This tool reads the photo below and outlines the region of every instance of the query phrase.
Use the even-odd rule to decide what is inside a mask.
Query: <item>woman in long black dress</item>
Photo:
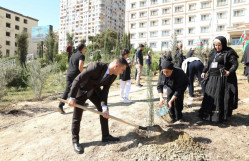
[[[238,107],[238,94],[237,77],[235,72],[238,67],[238,56],[236,52],[231,48],[227,46],[227,42],[226,38],[222,36],[217,36],[214,41],[214,48],[211,52],[209,56],[207,65],[205,66],[201,77],[204,78],[206,72],[210,73],[206,82],[206,88],[200,111],[199,110],[199,115],[202,119],[216,122],[220,121],[221,122],[227,120],[227,116],[228,117],[232,115],[232,111]]]

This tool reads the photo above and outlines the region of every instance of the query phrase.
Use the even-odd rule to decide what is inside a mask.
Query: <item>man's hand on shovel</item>
[[[70,97],[70,99],[68,101],[68,105],[72,107],[75,107],[76,103],[76,102],[75,98]]]

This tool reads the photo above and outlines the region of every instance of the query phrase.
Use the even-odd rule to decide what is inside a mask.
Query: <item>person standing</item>
[[[201,76],[203,79],[208,71],[208,78],[206,82],[205,89],[204,97],[202,103],[201,108],[199,111],[199,117],[204,120],[212,121],[217,122],[221,122],[226,121],[228,117],[232,116],[232,111],[238,107],[238,87],[237,80],[236,71],[238,67],[238,56],[236,52],[231,48],[227,46],[227,42],[226,38],[222,36],[219,36],[214,39],[213,43],[214,47],[212,51],[210,52],[207,64],[204,68]]]
[[[165,53],[162,53],[159,59],[159,73],[162,69],[161,65],[163,60],[165,60],[167,55],[167,51],[163,52]]]
[[[243,57],[241,61],[243,63],[244,69],[244,75],[247,76],[248,81],[249,83],[249,45],[247,45],[245,49]]]
[[[67,99],[70,91],[71,85],[76,76],[82,72],[83,70],[83,69],[85,58],[84,54],[86,49],[84,44],[80,44],[77,48],[77,52],[74,54],[70,60],[69,65],[67,72],[66,81],[66,89],[63,94],[62,97],[62,99]],[[66,114],[65,113],[63,109],[63,106],[66,105],[62,102],[60,102],[58,107],[58,111],[62,114]]]
[[[87,99],[88,99],[94,104],[98,111],[102,112],[106,115],[100,117],[100,121],[102,133],[102,142],[115,141],[119,141],[120,139],[116,137],[111,136],[109,132],[108,121],[109,116],[109,112],[107,102],[109,90],[112,83],[116,80],[117,75],[122,74],[128,65],[126,60],[122,58],[117,58],[110,63],[110,64],[98,62],[91,63],[86,69],[75,78],[72,84],[71,90],[69,95],[70,97],[69,102],[68,100],[69,105],[74,107],[72,122],[72,137],[73,147],[76,153],[81,154],[85,151],[79,143],[79,139],[80,123],[82,118],[83,110],[74,106],[77,103],[83,106]]]
[[[128,49],[124,49],[123,53],[122,54],[122,58],[124,58],[126,60],[129,65],[128,67],[127,65],[125,72],[124,70],[123,74],[121,74],[119,75],[120,81],[120,100],[124,102],[125,103],[132,103],[132,101],[127,98],[129,98],[129,94],[131,86],[131,70],[133,66],[134,60],[134,56],[132,60],[132,62],[129,57],[130,51]],[[125,96],[124,94],[124,90],[126,87]]]
[[[187,74],[189,81],[189,97],[190,95],[189,100],[193,100],[194,96],[194,79],[196,75],[198,79],[202,89],[202,91],[203,95],[205,91],[205,87],[203,83],[202,82],[203,78],[201,78],[201,76],[204,66],[200,59],[196,57],[189,57],[183,61],[182,66],[183,71]]]
[[[184,61],[183,51],[182,47],[183,49],[183,44],[182,43],[178,43],[177,54],[175,56],[175,62],[174,66],[177,67],[181,68],[182,64],[183,60]]]
[[[190,49],[186,55],[186,58],[193,57],[195,49],[196,48],[190,48]]]
[[[146,55],[146,59],[145,63],[147,64],[147,75],[149,75],[151,67],[152,62],[152,58],[151,51],[148,51],[148,54]]]
[[[162,70],[159,75],[157,86],[157,89],[159,94],[160,100],[160,104],[165,104],[165,101],[163,97],[163,89],[166,84],[167,86],[167,102],[170,112],[170,117],[172,118],[172,122],[178,121],[181,122],[182,120],[182,112],[183,108],[184,92],[188,85],[188,79],[186,74],[180,68],[174,67],[172,62],[170,61],[164,60],[162,63]]]
[[[139,49],[136,53],[135,63],[137,71],[136,80],[136,86],[141,87],[144,85],[140,84],[140,79],[142,74],[143,68],[143,54],[144,46],[145,45],[141,44],[139,45]]]
[[[72,47],[70,43],[69,43],[66,49],[68,56],[68,64],[70,62],[70,58],[72,54]]]

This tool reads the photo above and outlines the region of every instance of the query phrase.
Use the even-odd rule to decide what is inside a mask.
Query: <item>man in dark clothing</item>
[[[182,63],[184,60],[183,52],[182,45],[183,47],[182,43],[178,43],[178,49],[177,47],[178,50],[176,55],[175,56],[175,62],[174,66],[180,68],[181,68],[182,64]]]
[[[95,62],[91,64],[81,73],[74,79],[69,96],[70,96],[69,103],[70,106],[75,106],[76,103],[84,106],[85,101],[88,99],[94,104],[98,111],[102,112],[106,115],[100,117],[101,128],[102,132],[102,142],[115,141],[119,141],[119,138],[111,136],[109,133],[108,122],[109,115],[107,103],[108,94],[112,83],[116,80],[117,75],[122,74],[128,65],[126,60],[123,58],[117,58],[109,64],[99,62]],[[73,145],[75,152],[80,154],[85,152],[79,143],[79,138],[80,124],[83,112],[83,110],[75,107],[74,109],[72,123],[72,137]]]
[[[143,68],[143,54],[144,46],[145,45],[141,44],[139,45],[139,49],[136,53],[135,64],[137,71],[136,84],[138,87],[142,87],[143,85],[140,84],[140,78],[142,74]]]
[[[166,59],[167,54],[166,50],[164,53],[162,53],[159,59],[159,73],[162,69],[161,65],[162,63],[162,61]]]
[[[245,49],[243,57],[241,61],[244,65],[244,75],[247,76],[248,81],[249,83],[249,45],[247,45]]]
[[[148,51],[148,54],[146,56],[146,62],[145,62],[147,65],[147,75],[149,75],[152,62],[152,60],[151,51]]]
[[[195,49],[191,48],[190,48],[189,52],[186,54],[186,58],[192,57],[194,53]]]
[[[72,47],[70,43],[69,43],[66,49],[68,56],[68,63],[70,60],[70,58],[72,54]]]
[[[69,66],[67,71],[66,84],[66,89],[63,94],[62,99],[67,99],[70,91],[71,85],[76,76],[82,72],[83,71],[83,67],[85,58],[84,54],[86,49],[84,44],[80,44],[77,49],[77,52],[74,54],[73,55],[70,61]],[[60,102],[58,107],[58,111],[62,114],[64,114],[65,113],[63,109],[64,103]]]
[[[162,62],[162,70],[159,75],[157,86],[157,88],[160,98],[160,104],[164,104],[165,102],[164,98],[163,97],[163,88],[166,84],[167,86],[167,102],[168,106],[170,109],[170,115],[172,119],[173,122],[178,121],[182,121],[182,112],[183,108],[184,92],[188,85],[188,79],[186,74],[180,68],[174,67],[172,62],[166,60]]]

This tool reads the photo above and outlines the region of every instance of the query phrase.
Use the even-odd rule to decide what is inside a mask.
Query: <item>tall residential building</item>
[[[93,36],[102,32],[107,29],[113,29],[122,33],[125,28],[125,0],[60,0],[60,16],[59,39],[59,52],[65,51],[67,44],[66,37],[66,33],[74,34],[74,38],[75,48],[79,44],[81,39],[86,39],[86,43],[88,43],[88,36]]]
[[[131,45],[136,48],[142,43],[146,43],[156,51],[169,50],[170,46],[171,36],[176,33],[178,41],[182,42],[185,49],[192,47],[197,47],[201,41],[205,44],[211,45],[214,38],[219,35],[223,35],[234,45],[238,44],[238,42],[245,28],[241,28],[238,26],[249,24],[249,0],[138,0],[126,0],[126,17],[125,21],[126,25],[126,31],[130,31],[131,35]],[[248,30],[247,34],[249,34]]]
[[[0,7],[0,51],[2,52],[2,56],[12,56],[16,53],[17,47],[16,37],[19,34],[24,30],[28,33],[28,42],[29,40],[28,54],[37,54],[37,45],[36,43],[32,43],[31,38],[32,27],[39,25],[38,24],[38,20],[31,17],[25,16],[21,14],[2,7]]]

